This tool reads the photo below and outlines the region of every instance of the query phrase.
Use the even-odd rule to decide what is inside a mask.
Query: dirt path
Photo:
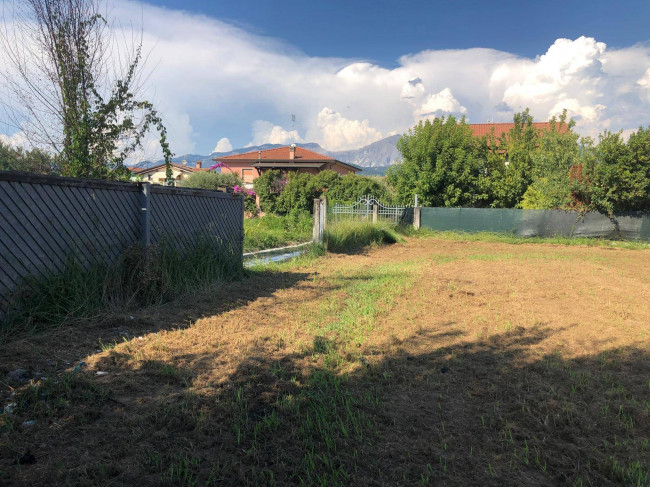
[[[1,416],[0,483],[40,485],[205,485],[278,484],[459,485],[548,484],[604,485],[648,483],[650,422],[650,251],[413,239],[406,243],[379,248],[357,255],[328,255],[305,267],[282,267],[172,305],[81,324],[9,343],[0,348],[0,364],[4,373],[19,367],[29,370],[33,384],[4,390],[3,403],[18,402],[15,412]],[[71,372],[81,359],[86,365],[78,372]],[[22,422],[36,419],[36,426],[22,426]]]

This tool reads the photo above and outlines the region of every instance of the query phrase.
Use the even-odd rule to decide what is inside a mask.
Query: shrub
[[[233,189],[233,194],[240,194],[244,196],[244,208],[245,212],[251,215],[257,215],[257,210],[256,195],[255,191],[236,185]]]
[[[279,195],[282,192],[287,181],[279,170],[270,170],[265,172],[254,180],[254,189],[259,197],[259,205],[261,210],[266,213],[276,213],[277,209],[276,202]]]
[[[243,181],[236,174],[230,173],[223,173],[209,172],[201,172],[193,173],[184,180],[180,182],[180,186],[184,187],[205,189],[212,190],[218,190],[243,184]]]

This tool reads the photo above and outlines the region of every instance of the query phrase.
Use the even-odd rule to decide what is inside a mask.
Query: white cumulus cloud
[[[275,125],[268,121],[257,120],[252,123],[252,140],[248,145],[248,146],[266,144],[289,144],[303,141],[296,130],[289,131],[278,125]]]
[[[371,126],[369,120],[352,120],[344,117],[330,108],[325,107],[318,113],[317,124],[317,128],[320,132],[322,139],[323,145],[330,150],[343,150],[361,147],[381,139],[383,137],[381,132]]]
[[[212,153],[218,153],[229,152],[233,150],[233,146],[228,138],[224,137],[219,140],[215,147],[212,151]]]
[[[5,134],[0,133],[0,141],[3,145],[10,146],[15,148],[28,145],[28,139],[22,131],[18,131],[11,135]]]
[[[418,108],[417,118],[424,119],[426,118],[437,117],[448,114],[467,114],[467,108],[461,105],[459,101],[455,99],[450,89],[446,88],[438,93],[428,95],[423,104]]]

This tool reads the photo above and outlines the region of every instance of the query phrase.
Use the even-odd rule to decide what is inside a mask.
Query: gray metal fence
[[[400,223],[405,213],[406,207],[384,205],[372,196],[363,196],[356,202],[352,204],[348,204],[336,203],[331,206],[330,212],[334,222],[347,219],[366,220],[376,222],[380,221],[394,223]]]
[[[86,262],[101,261],[112,264],[126,248],[139,242],[155,244],[164,239],[180,247],[186,248],[199,238],[207,238],[232,252],[236,258],[241,258],[243,247],[243,220],[244,204],[242,196],[203,190],[165,187],[146,183],[127,183],[44,176],[22,173],[0,171],[0,311],[7,309],[9,296],[27,276],[62,272],[67,260],[72,256]]]

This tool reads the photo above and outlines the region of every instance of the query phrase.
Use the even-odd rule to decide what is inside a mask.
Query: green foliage
[[[390,168],[387,174],[387,182],[396,189],[398,203],[407,204],[412,202],[416,193],[422,206],[484,206],[489,203],[488,194],[484,189],[485,185],[482,179],[485,175],[487,162],[487,148],[483,140],[474,137],[464,118],[458,121],[452,116],[422,121],[400,139],[397,146],[403,158],[403,162]]]
[[[261,210],[266,213],[277,213],[277,208],[276,203],[278,196],[284,188],[286,181],[280,170],[270,170],[262,173],[259,177],[254,180],[254,189],[259,199],[259,205]]]
[[[523,197],[521,206],[525,209],[543,209],[566,208],[570,205],[571,184],[570,177],[570,169],[580,163],[580,148],[578,144],[579,135],[570,130],[574,124],[572,120],[567,122],[567,115],[565,109],[558,121],[554,116],[551,120],[551,129],[542,133],[539,139],[539,148],[533,152],[532,157],[533,180]]]
[[[374,177],[360,176],[352,174],[347,174],[340,177],[332,186],[328,187],[326,195],[330,201],[343,202],[355,202],[361,197],[367,195],[373,196],[383,203],[390,204],[394,197],[384,179],[380,177]]]
[[[641,129],[631,135],[626,144],[620,132],[614,133],[607,131],[600,135],[598,144],[594,145],[590,140],[585,141],[584,158],[581,175],[575,175],[578,198],[585,202],[588,208],[611,214],[615,211],[650,210],[650,128]]]
[[[487,160],[487,176],[485,180],[485,189],[490,195],[490,206],[500,208],[516,208],[532,181],[533,156],[538,150],[540,134],[536,131],[533,125],[533,119],[527,108],[524,112],[515,114],[513,118],[514,126],[509,132],[496,139],[493,133],[485,139],[489,149]]]
[[[243,184],[243,181],[235,174],[229,173],[204,172],[197,172],[192,174],[182,181],[180,183],[181,186],[191,188],[196,188],[212,190],[222,190],[225,188],[232,187]]]
[[[160,143],[167,166],[166,181],[173,181],[171,166],[172,155],[167,141],[165,128],[160,117],[150,102],[136,100],[131,88],[141,55],[139,48],[124,80],[118,80],[108,99],[104,100],[87,72],[86,59],[92,55],[88,45],[83,38],[81,43],[73,49],[69,42],[64,41],[57,44],[57,59],[62,78],[60,83],[64,102],[64,112],[62,164],[62,175],[66,176],[105,179],[128,179],[131,174],[124,164],[126,158],[141,146],[144,136],[154,126],[160,135]],[[93,29],[93,24],[105,19],[97,16],[81,22],[83,28]],[[65,23],[59,27],[63,34],[72,27]],[[71,55],[79,62],[69,63]],[[143,120],[136,120],[136,115],[143,114]],[[124,141],[128,133],[130,140]]]
[[[538,209],[569,209],[603,211],[610,214],[615,211],[650,210],[650,128],[641,128],[625,142],[620,133],[603,132],[596,145],[589,137],[579,142],[579,135],[571,130],[575,124],[567,116],[566,109],[558,118],[552,117],[549,131],[536,131],[530,111],[514,114],[514,128],[497,138],[494,133],[482,138],[474,138],[463,119],[458,124],[453,117],[421,122],[400,139],[398,146],[404,161],[388,170],[387,181],[397,193],[397,202],[409,204],[417,193],[423,206],[457,206]]]
[[[279,216],[268,213],[262,217],[244,219],[244,251],[249,251],[260,250],[278,247],[305,242],[311,240],[313,225],[313,220],[310,214],[305,211],[294,210],[285,216]]]
[[[379,245],[399,242],[402,239],[396,230],[396,227],[387,225],[368,222],[344,221],[328,226],[325,231],[325,239],[327,252],[342,253],[358,250],[371,244]]]
[[[7,171],[21,171],[39,174],[58,174],[59,170],[57,158],[40,149],[27,150],[22,148],[14,148],[0,142],[0,170]]]
[[[353,174],[341,175],[333,170],[326,170],[314,175],[306,173],[292,172],[285,176],[279,171],[266,171],[254,183],[255,190],[259,196],[261,210],[268,213],[288,214],[294,211],[304,211],[311,212],[313,208],[313,200],[324,195],[331,201],[355,201],[362,196],[370,194],[383,201],[387,201],[392,198],[392,194],[382,178],[358,176]]]

